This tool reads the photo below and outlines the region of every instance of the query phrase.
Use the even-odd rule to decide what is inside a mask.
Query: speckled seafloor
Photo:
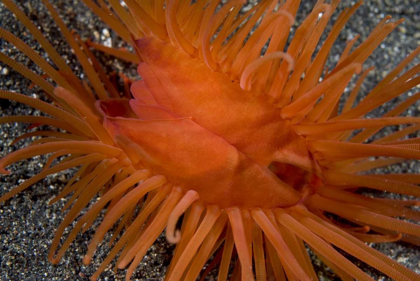
[[[65,215],[60,210],[67,200],[62,200],[51,206],[47,204],[69,180],[68,173],[51,176],[16,196],[0,207],[0,280],[87,280],[109,250],[106,244],[97,250],[96,258],[91,266],[84,266],[81,261],[94,230],[90,230],[84,234],[79,235],[58,266],[53,266],[47,259],[48,250],[55,231]],[[416,0],[367,0],[341,33],[332,53],[331,62],[336,61],[347,40],[352,39],[358,32],[364,39],[379,20],[388,14],[397,19],[404,17],[407,21],[399,26],[374,53],[365,66],[376,66],[376,71],[370,74],[361,91],[365,93],[375,85],[392,67],[420,44],[420,2]],[[77,30],[82,36],[114,47],[120,44],[114,34],[103,24],[82,4],[73,0],[55,0],[55,4],[68,25]],[[39,23],[39,27],[57,49],[69,62],[80,76],[80,68],[45,9],[38,0],[18,1],[32,21]],[[150,250],[136,271],[135,280],[161,280],[171,256],[172,249],[162,236]],[[37,157],[31,160],[19,163],[8,168],[14,172],[9,176],[0,176],[0,195],[4,193],[39,171],[46,160],[42,157]],[[420,250],[403,243],[378,244],[374,246],[406,266],[420,273]],[[0,62],[0,89],[6,89],[43,98],[42,93],[36,89],[28,90],[30,82]],[[0,26],[14,33],[37,50],[40,50],[23,25],[19,24],[9,11],[0,3]],[[0,127],[0,157],[15,150],[18,146],[10,146],[11,141],[27,129],[27,125],[15,124],[5,124]],[[0,100],[0,116],[38,114],[38,112],[17,103]],[[122,63],[102,55],[102,61],[106,63],[108,69],[127,72],[131,75],[135,75],[135,66]],[[33,64],[27,61],[7,44],[0,40],[0,51],[38,71]],[[125,272],[120,270],[116,275],[110,267],[106,272],[102,274],[100,280],[123,280]],[[395,170],[407,172],[419,172],[420,168],[418,163],[412,162],[407,164],[391,167]],[[302,1],[299,20],[309,12],[315,1]],[[314,261],[323,280],[334,280],[334,275]],[[376,280],[387,280],[379,272],[366,268]],[[410,115],[419,115],[419,104],[406,113]],[[343,0],[339,7],[339,11],[353,3]],[[26,145],[30,142],[20,141],[17,145],[21,147]],[[356,263],[364,268],[362,263]]]

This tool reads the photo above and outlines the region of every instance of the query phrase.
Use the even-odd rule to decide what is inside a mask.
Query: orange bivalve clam
[[[108,231],[116,225],[111,242],[113,248],[91,279],[95,280],[115,258],[118,269],[127,268],[126,279],[130,279],[149,248],[166,227],[166,240],[177,245],[165,278],[171,281],[204,279],[218,265],[218,280],[318,280],[308,252],[314,254],[344,280],[374,280],[345,257],[338,248],[395,280],[420,280],[420,276],[365,244],[399,241],[420,245],[420,213],[413,207],[420,205],[418,200],[387,199],[371,197],[355,191],[362,187],[420,198],[419,180],[416,174],[371,174],[371,170],[411,159],[420,160],[419,139],[406,137],[419,130],[420,118],[399,116],[420,98],[416,93],[377,118],[364,119],[367,114],[420,84],[419,63],[402,73],[420,54],[418,47],[392,71],[358,104],[354,103],[360,86],[371,69],[363,70],[363,64],[383,39],[402,22],[384,18],[365,41],[351,51],[354,41],[349,43],[336,66],[329,71],[325,65],[333,44],[339,33],[361,2],[341,12],[321,47],[316,51],[322,34],[339,3],[318,1],[313,10],[290,37],[290,32],[300,1],[261,0],[246,12],[241,12],[245,1],[233,0],[223,4],[216,0],[183,1],[179,0],[131,0],[102,2],[82,0],[124,40],[133,46],[136,54],[83,41],[77,32],[69,30],[48,0],[43,1],[76,55],[86,75],[84,79],[77,77],[43,35],[11,0],[3,0],[5,4],[29,30],[51,58],[52,65],[12,34],[0,28],[0,36],[20,50],[39,66],[47,75],[41,76],[3,54],[0,59],[39,86],[52,101],[48,103],[17,93],[0,90],[0,97],[24,103],[42,111],[51,117],[27,116],[6,117],[2,122],[23,122],[54,127],[60,130],[30,132],[18,138],[39,137],[32,145],[11,153],[0,160],[0,172],[7,174],[6,166],[26,158],[52,153],[42,171],[0,198],[3,202],[49,175],[76,167],[80,167],[52,203],[69,196],[64,207],[66,214],[52,243],[48,259],[57,264],[79,232],[89,229],[105,208],[105,215],[91,240],[83,262],[89,264]],[[140,80],[133,82],[126,78],[125,93],[121,93],[92,53],[91,47],[137,64]],[[391,135],[370,140],[382,127],[408,125]],[[351,94],[340,107],[341,96],[355,75],[360,75]],[[73,221],[77,221],[62,244],[61,238]]]

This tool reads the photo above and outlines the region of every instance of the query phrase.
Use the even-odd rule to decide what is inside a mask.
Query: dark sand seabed
[[[64,216],[60,211],[67,200],[63,200],[52,206],[48,206],[48,202],[57,194],[69,179],[69,173],[51,176],[16,196],[0,207],[0,277],[1,281],[12,280],[88,280],[108,251],[108,246],[104,245],[99,248],[92,265],[84,267],[82,259],[94,230],[79,235],[59,265],[54,267],[47,259],[48,252],[54,233]],[[365,66],[376,66],[376,70],[370,74],[361,91],[366,93],[394,66],[420,44],[420,0],[367,0],[342,31],[332,52],[331,63],[336,61],[347,40],[352,39],[358,32],[364,39],[384,15],[391,15],[394,19],[405,18],[406,22],[399,26],[374,53]],[[54,1],[66,23],[79,32],[83,38],[90,38],[95,41],[116,46],[121,44],[109,28],[104,25],[81,3],[71,0]],[[38,22],[42,31],[76,69],[76,73],[80,73],[80,68],[51,19],[39,0],[17,1],[33,22]],[[135,280],[162,280],[173,249],[162,236],[149,251],[136,272]],[[42,157],[35,158],[9,167],[13,172],[10,176],[0,176],[0,195],[4,193],[39,171],[46,160]],[[390,243],[373,246],[394,259],[420,274],[420,250],[405,243]],[[30,82],[0,62],[0,88],[42,97],[42,93],[36,89],[28,90]],[[36,46],[28,32],[12,15],[4,6],[0,3],[0,26],[17,35],[31,46]],[[7,124],[0,127],[0,157],[16,149],[10,142],[25,131],[28,126],[19,124]],[[0,100],[0,116],[38,114],[35,110],[17,103]],[[102,55],[102,61],[106,62],[107,68],[119,71],[135,76],[135,66],[123,63]],[[420,169],[419,163],[411,162],[385,169],[384,171],[419,173]],[[315,260],[315,264],[321,280],[339,280],[334,274]],[[114,272],[111,267],[102,274],[100,280],[124,280],[125,271]],[[28,61],[22,56],[18,56],[16,51],[10,49],[10,45],[0,40],[0,48],[2,52],[22,62]],[[298,21],[308,13],[315,2],[302,0]],[[382,274],[364,266],[362,262],[355,261],[358,265],[371,273],[375,280],[388,280]],[[420,104],[418,103],[405,114],[419,116]],[[343,0],[339,7],[340,11],[354,2]],[[26,146],[29,142],[21,141],[17,146]],[[420,90],[418,87],[409,93],[414,94]],[[33,63],[29,63],[28,67],[33,67]],[[380,114],[381,109],[373,113]]]

